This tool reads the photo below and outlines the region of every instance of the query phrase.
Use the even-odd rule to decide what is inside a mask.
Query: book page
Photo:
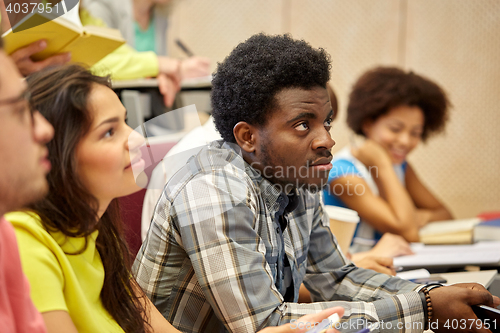
[[[492,265],[500,263],[500,241],[486,241],[468,245],[424,245],[420,243],[414,243],[410,245],[415,254],[411,255],[398,257],[394,258],[394,265],[406,267],[421,267],[425,268],[434,266],[473,265]]]

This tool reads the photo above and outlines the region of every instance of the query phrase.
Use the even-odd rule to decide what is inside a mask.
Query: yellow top
[[[4,216],[14,226],[18,242],[23,269],[30,282],[32,299],[38,310],[42,313],[57,310],[63,310],[68,312],[79,333],[108,332],[106,333],[124,332],[103,306],[100,299],[100,294],[104,280],[104,269],[95,242],[98,235],[98,230],[91,234],[88,239],[88,245],[85,251],[77,255],[67,254],[78,252],[83,248],[85,241],[84,237],[76,238],[65,237],[61,232],[47,232],[36,214],[21,212],[14,212]]]
[[[159,70],[157,56],[154,52],[138,52],[127,44],[124,44],[95,64],[91,69],[94,74],[103,76],[110,75],[113,80],[124,80],[151,77],[157,77]],[[80,9],[80,20],[84,26],[90,25],[97,26],[106,26],[103,21],[90,15],[85,9]]]

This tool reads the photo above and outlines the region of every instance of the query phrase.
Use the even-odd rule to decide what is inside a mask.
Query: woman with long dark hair
[[[27,78],[32,107],[39,111],[54,127],[55,134],[53,140],[47,144],[49,150],[48,159],[53,167],[48,175],[49,195],[25,211],[8,214],[6,218],[12,222],[17,234],[23,267],[31,285],[31,295],[36,306],[42,314],[49,333],[102,332],[110,333],[117,332],[137,333],[144,332],[177,332],[154,307],[137,285],[130,272],[129,252],[123,235],[117,198],[140,190],[134,181],[133,169],[142,169],[143,163],[139,149],[143,139],[126,124],[126,110],[110,87],[110,79],[95,76],[80,66],[72,65],[42,71]],[[318,321],[335,312],[342,312],[339,308],[332,308],[305,319]],[[268,332],[283,332],[284,327],[268,329]]]
[[[140,166],[143,161],[140,157],[141,136],[132,134],[132,129],[125,124],[126,111],[116,95],[110,88],[110,79],[95,76],[80,66],[73,65],[60,68],[49,69],[32,75],[28,80],[32,107],[38,110],[54,127],[55,132],[54,139],[48,143],[49,159],[53,169],[48,173],[49,194],[41,201],[31,206],[28,211],[10,214],[6,217],[14,224],[19,243],[23,267],[31,283],[33,301],[43,316],[49,332],[146,332],[148,327],[162,320],[168,324],[144,296],[131,277],[128,250],[122,232],[118,203],[115,198],[133,193],[139,189],[134,180],[131,162]]]

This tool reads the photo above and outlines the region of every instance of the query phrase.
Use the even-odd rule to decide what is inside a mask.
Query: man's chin
[[[313,182],[309,182],[300,184],[299,187],[300,188],[314,194],[315,193],[319,192],[328,185],[326,179],[325,181]]]
[[[27,202],[23,205],[27,205],[35,203],[43,199],[47,195],[49,191],[49,187],[48,183],[46,179],[43,179],[43,182],[41,181],[38,186],[34,187],[28,196],[27,194],[26,196]]]

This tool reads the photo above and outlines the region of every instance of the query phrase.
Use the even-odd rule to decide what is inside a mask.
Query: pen
[[[336,313],[334,313],[326,319],[322,321],[317,325],[315,327],[308,331],[308,333],[321,333],[326,331],[326,329],[333,328],[335,328],[335,326],[340,320],[340,316]]]
[[[175,41],[176,43],[183,52],[189,57],[195,56],[194,55],[194,53],[189,49],[186,46],[181,40],[177,38]]]

